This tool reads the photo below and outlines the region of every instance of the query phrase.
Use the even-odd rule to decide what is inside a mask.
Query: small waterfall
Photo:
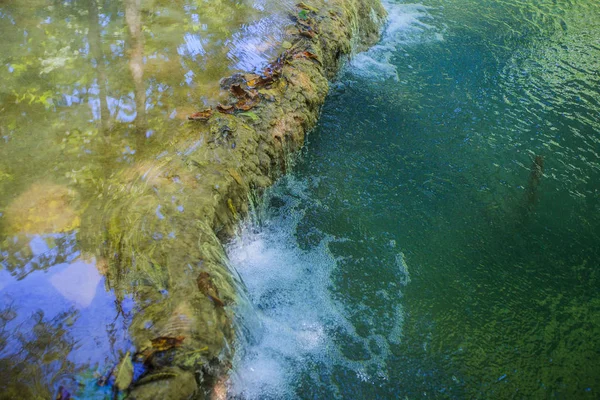
[[[381,384],[389,378],[388,364],[392,346],[396,346],[401,342],[404,311],[398,300],[403,294],[387,292],[384,288],[370,288],[386,306],[375,315],[364,298],[353,298],[349,303],[333,295],[334,279],[340,260],[329,251],[330,243],[351,242],[350,239],[333,237],[324,232],[313,232],[319,239],[306,246],[299,228],[309,209],[324,207],[308,194],[310,185],[308,181],[287,175],[261,197],[252,194],[249,218],[227,251],[234,269],[238,272],[247,290],[247,301],[242,300],[237,308],[239,340],[229,396],[243,399],[267,399],[296,398],[299,391],[306,391],[307,384],[317,396],[347,397],[346,388],[340,387],[334,375],[342,373],[350,380],[364,384]],[[359,53],[347,67],[347,73],[375,80],[397,78],[397,71],[391,63],[392,52],[401,46],[416,42],[444,40],[422,20],[430,19],[426,6],[418,5],[387,4],[389,21],[381,43],[365,53]],[[389,266],[399,277],[396,288],[400,292],[410,281],[407,264],[403,253],[399,252]],[[292,152],[286,150],[283,162],[289,172],[296,160]],[[362,356],[357,358],[354,351],[359,351]]]
[[[341,369],[363,382],[386,378],[386,361],[390,354],[390,343],[399,343],[403,318],[402,306],[395,304],[391,316],[395,329],[387,335],[374,328],[367,334],[358,332],[350,319],[352,315],[368,312],[364,304],[354,305],[338,300],[332,295],[333,277],[339,261],[329,250],[329,244],[348,241],[320,233],[321,240],[308,246],[300,243],[298,227],[311,207],[319,206],[307,194],[308,183],[287,175],[265,194],[263,213],[252,216],[228,250],[229,257],[247,289],[248,302],[242,301],[236,311],[241,330],[231,383],[231,396],[244,399],[295,398],[302,382],[316,382],[323,385],[323,390],[339,398],[335,382],[323,382],[323,376],[332,376],[334,370]],[[363,360],[357,360],[343,347],[349,342],[367,350]],[[397,268],[407,268],[403,258]]]

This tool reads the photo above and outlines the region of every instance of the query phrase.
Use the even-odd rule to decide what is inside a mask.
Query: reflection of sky
[[[206,43],[206,38],[204,41],[199,34],[186,33],[184,36],[184,43],[178,47],[178,54],[181,56],[188,56],[193,57],[200,56],[204,56],[206,53],[203,46],[203,41]]]
[[[130,93],[128,96],[124,96],[120,98],[117,98],[109,96],[106,99],[108,108],[111,116],[116,120],[122,122],[132,122],[136,119],[135,98],[134,93]],[[87,92],[93,96],[89,97],[88,102],[94,119],[99,121],[101,114],[101,108],[98,85],[94,83]]]
[[[233,63],[231,68],[244,71],[254,71],[262,69],[277,53],[279,43],[283,40],[282,19],[276,16],[261,19],[245,26],[239,31],[233,34],[230,40],[226,43],[230,48],[228,53],[228,57]]]
[[[231,62],[230,70],[253,71],[263,68],[275,55],[278,45],[283,39],[283,25],[287,22],[278,15],[273,15],[258,20],[243,26],[226,41],[225,45],[228,49],[228,57]],[[188,33],[183,34],[183,43],[177,47],[178,54],[182,57],[189,57],[195,59],[199,57],[209,57],[205,49],[210,41],[210,32]]]
[[[9,340],[15,342],[5,348],[18,352],[21,346],[16,341],[16,332],[22,329],[26,335],[31,327],[31,317],[38,312],[43,312],[44,321],[49,321],[66,311],[75,311],[73,322],[67,329],[77,348],[71,350],[68,359],[80,365],[85,364],[93,365],[97,363],[102,367],[107,361],[114,362],[116,351],[124,346],[121,339],[116,341],[117,348],[111,348],[111,342],[115,341],[116,332],[111,332],[112,328],[118,331],[118,339],[125,338],[123,317],[117,314],[115,307],[116,300],[114,294],[105,290],[103,283],[104,279],[97,269],[94,261],[88,262],[78,258],[70,262],[58,263],[45,270],[35,270],[22,279],[18,279],[5,270],[0,270],[0,310],[4,310],[11,305],[15,306],[16,318],[7,324],[6,331],[14,333]],[[51,250],[41,237],[35,235],[30,242],[30,247],[35,256],[40,256]],[[116,322],[116,326],[111,325]]]

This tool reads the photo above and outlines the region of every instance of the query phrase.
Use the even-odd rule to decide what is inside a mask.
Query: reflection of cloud
[[[34,235],[31,240],[29,244],[31,251],[34,256],[38,256],[42,255],[46,253],[50,250],[47,244],[44,240],[40,235]]]
[[[89,306],[94,298],[96,293],[96,289],[101,279],[101,276],[95,267],[95,263],[87,263],[81,260],[77,260],[60,272],[53,275],[50,279],[50,281],[57,291],[67,299],[73,302],[80,308],[85,308]]]

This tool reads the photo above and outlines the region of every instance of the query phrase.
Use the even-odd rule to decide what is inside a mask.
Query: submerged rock
[[[80,224],[80,219],[73,205],[76,199],[76,193],[66,186],[49,183],[35,183],[11,202],[6,209],[5,215],[7,227],[6,234],[37,234],[60,233],[76,229]]]

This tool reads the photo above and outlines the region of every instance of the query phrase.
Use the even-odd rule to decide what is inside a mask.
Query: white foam
[[[306,183],[296,181],[293,177],[287,177],[274,189],[281,191],[277,198],[285,203],[258,228],[251,224],[246,227],[238,240],[228,250],[231,261],[245,283],[249,297],[254,306],[256,320],[249,324],[248,338],[241,344],[231,381],[231,395],[246,399],[295,398],[295,390],[302,376],[311,376],[310,366],[318,365],[330,371],[337,367],[352,371],[359,380],[370,383],[387,379],[386,360],[390,353],[388,341],[399,341],[403,317],[401,305],[397,305],[389,317],[395,327],[385,338],[376,326],[369,335],[357,333],[349,318],[358,313],[369,317],[372,311],[366,304],[342,304],[334,300],[331,293],[332,277],[339,261],[329,252],[329,244],[341,240],[321,233],[321,242],[307,249],[299,245],[296,237],[297,229],[304,216],[304,208],[316,206],[303,194]],[[368,353],[366,360],[359,361],[347,359],[335,340],[356,343]],[[331,386],[329,393],[336,393],[336,388]],[[248,314],[248,307],[238,313]],[[249,315],[241,315],[245,320]]]
[[[435,27],[424,22],[432,18],[428,11],[429,7],[419,4],[399,4],[386,1],[384,5],[388,13],[388,19],[380,43],[367,51],[356,55],[350,64],[350,72],[367,79],[380,81],[391,79],[399,81],[397,68],[392,61],[393,56],[404,46],[431,41],[443,41],[443,34],[435,31]]]

